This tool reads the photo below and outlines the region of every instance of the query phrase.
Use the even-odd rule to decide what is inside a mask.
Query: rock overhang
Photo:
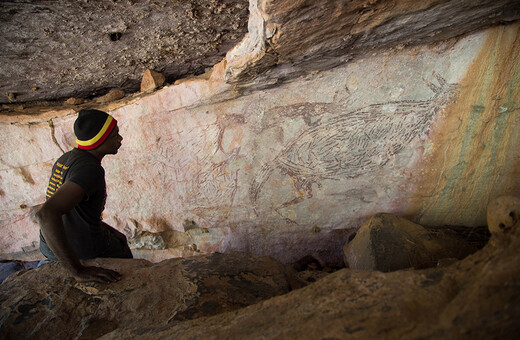
[[[516,0],[480,1],[422,1],[419,5],[403,1],[373,1],[361,0],[340,2],[330,1],[304,2],[255,0],[247,1],[228,0],[224,1],[197,0],[182,2],[141,0],[124,2],[103,1],[72,4],[48,2],[26,4],[14,2],[5,6],[0,16],[5,23],[0,38],[4,40],[4,49],[0,90],[5,94],[0,101],[4,104],[65,99],[71,96],[92,98],[115,88],[131,93],[138,90],[140,78],[147,68],[165,73],[168,82],[193,74],[202,74],[224,58],[227,49],[225,81],[249,89],[271,87],[310,72],[330,69],[351,60],[386,49],[434,43],[493,25],[513,22],[520,18],[520,2]]]
[[[190,75],[203,73],[221,60],[225,53],[241,39],[247,30],[248,0],[228,0],[216,1],[204,0],[182,1],[158,0],[126,0],[120,1],[102,0],[92,1],[62,2],[58,1],[4,2],[0,8],[0,48],[2,52],[0,56],[0,103],[16,103],[63,100],[72,97],[92,98],[106,93],[111,89],[117,88],[129,93],[138,91],[141,77],[147,68],[162,72],[170,83]]]

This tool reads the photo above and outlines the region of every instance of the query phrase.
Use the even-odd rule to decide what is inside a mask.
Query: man
[[[79,261],[99,257],[133,258],[124,235],[103,222],[101,216],[104,209],[106,197],[105,173],[100,161],[107,155],[117,154],[122,142],[116,120],[105,112],[97,110],[81,110],[74,124],[74,132],[77,138],[78,147],[62,155],[53,166],[52,173],[47,190],[47,200],[36,214],[40,227],[40,250],[48,259],[57,260],[79,281],[112,282],[120,280],[120,274],[112,270],[98,267],[85,266]]]

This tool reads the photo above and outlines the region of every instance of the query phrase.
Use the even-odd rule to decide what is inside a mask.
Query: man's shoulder
[[[101,163],[96,158],[85,151],[75,148],[63,154],[57,161],[70,166],[73,165],[89,165],[94,167],[98,167],[102,168]]]
[[[98,175],[103,176],[104,174],[104,170],[99,161],[94,157],[87,152],[79,149],[74,149],[67,152],[60,157],[57,161],[56,166],[61,167],[64,172],[74,173],[78,173],[85,172],[92,176]]]

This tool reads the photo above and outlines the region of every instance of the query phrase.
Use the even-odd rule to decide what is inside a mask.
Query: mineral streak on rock
[[[479,53],[460,82],[461,92],[458,100],[449,107],[449,114],[432,126],[430,136],[435,143],[424,159],[424,164],[418,167],[418,171],[423,172],[425,177],[418,181],[422,198],[414,203],[408,213],[418,213],[419,223],[427,225],[436,224],[485,225],[486,218],[485,211],[490,198],[500,194],[514,195],[520,193],[520,183],[518,176],[520,169],[520,136],[517,131],[520,124],[519,106],[520,100],[520,87],[517,82],[520,77],[520,25],[516,24],[508,27],[502,26],[490,30]],[[481,65],[490,65],[483,69]]]

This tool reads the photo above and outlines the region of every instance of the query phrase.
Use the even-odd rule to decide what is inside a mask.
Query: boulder
[[[513,226],[517,224],[520,219],[520,198],[512,196],[501,196],[491,201],[488,206],[487,211],[487,216],[488,226],[490,233],[500,233],[509,232]]]
[[[72,98],[67,99],[65,103],[68,105],[77,105],[81,104],[85,102],[86,101],[82,98],[70,97]]]
[[[183,259],[173,259],[154,264],[144,260],[130,259],[90,259],[89,264],[117,270],[123,275],[121,280],[113,284],[78,283],[55,261],[33,270],[19,272],[8,278],[0,287],[0,334],[7,338],[41,339],[46,338],[96,338],[117,328],[133,327],[138,325],[144,329],[153,325],[165,325],[237,309],[291,291],[290,280],[293,276],[284,266],[269,258],[240,253],[214,254]]]
[[[165,79],[164,75],[158,72],[148,69],[144,72],[144,74],[141,83],[141,92],[147,92],[152,91],[159,87],[163,85],[165,81]]]
[[[507,233],[494,234],[484,248],[447,267],[431,268],[420,270],[405,270],[386,273],[375,271],[363,271],[343,268],[303,288],[236,311],[164,326],[159,324],[146,329],[136,324],[130,329],[119,328],[103,336],[103,340],[116,339],[333,339],[516,339],[520,333],[520,265],[520,224]]]
[[[142,339],[329,339],[503,339],[516,338],[520,331],[520,296],[518,288],[520,284],[520,226],[518,222],[509,233],[493,234],[484,248],[449,266],[416,270],[404,270],[387,273],[344,268],[300,289],[230,312],[211,314],[211,297],[234,302],[233,308],[242,300],[243,296],[284,281],[276,279],[276,266],[270,270],[261,270],[269,259],[241,254],[218,254],[181,260],[169,260],[155,265],[142,260],[96,260],[92,263],[120,270],[124,275],[121,281],[107,285],[74,283],[58,265],[52,264],[18,274],[0,285],[0,334],[6,338],[65,338]],[[300,269],[315,266],[317,262],[309,258],[297,265]],[[184,312],[190,306],[202,306],[200,315]],[[226,274],[213,275],[218,268],[228,267]]]
[[[447,230],[429,230],[402,217],[381,213],[373,216],[361,227],[355,237],[344,246],[344,262],[351,269],[376,270],[386,272],[409,268],[424,268],[436,266],[439,260],[447,258],[461,259],[477,250],[476,246],[466,243],[455,234]]]

